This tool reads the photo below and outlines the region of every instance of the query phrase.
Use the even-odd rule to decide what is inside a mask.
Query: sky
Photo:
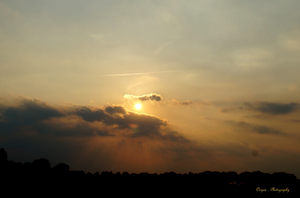
[[[296,0],[281,1],[277,0],[254,1],[238,0],[211,1],[147,0],[143,1],[131,0],[85,0],[51,0],[0,0],[0,146],[6,149],[9,160],[26,162],[41,158],[47,158],[53,166],[59,163],[67,163],[71,169],[95,173],[105,171],[137,173],[141,172],[160,173],[172,171],[180,173],[211,171],[235,171],[289,172],[300,178],[300,134],[299,130],[300,122],[300,58],[300,2]],[[141,105],[140,109],[134,108],[137,103]]]

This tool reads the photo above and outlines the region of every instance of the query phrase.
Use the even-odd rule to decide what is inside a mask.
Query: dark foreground
[[[238,174],[235,172],[215,172],[207,171],[199,173],[191,173],[180,174],[173,172],[168,172],[159,174],[141,173],[130,173],[126,172],[120,173],[105,172],[92,174],[81,171],[71,171],[68,165],[62,163],[51,168],[49,161],[46,159],[41,159],[35,160],[31,163],[19,163],[7,160],[7,155],[4,149],[0,149],[0,174],[1,184],[0,189],[2,193],[8,193],[10,198],[19,195],[29,195],[42,197],[47,195],[62,196],[81,195],[87,197],[110,197],[130,195],[142,197],[150,195],[159,196],[178,196],[207,197],[213,195],[248,195],[268,197],[284,197],[282,196],[296,197],[300,195],[300,181],[295,175],[282,172],[276,172],[272,174],[259,172],[245,172]]]

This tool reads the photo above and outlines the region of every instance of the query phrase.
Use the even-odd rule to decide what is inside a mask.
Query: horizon
[[[185,2],[176,0],[156,1],[102,1],[90,0],[82,2],[78,0],[50,1],[15,1],[3,0],[0,4],[0,37],[1,41],[0,68],[0,148],[5,148],[10,160],[25,163],[44,157],[54,164],[65,163],[75,170],[83,170],[87,172],[153,172],[160,173],[173,171],[177,173],[211,171],[228,172],[260,171],[267,173],[282,172],[291,173],[300,179],[300,131],[300,80],[298,76],[300,72],[300,12],[300,2],[295,0],[279,1],[241,1],[235,0],[215,1],[193,1]]]
[[[170,171],[157,173],[158,172],[130,172],[126,171],[122,172],[116,171],[118,172],[114,172],[110,170],[104,170],[101,172],[95,171],[97,172],[88,172],[84,170],[76,170],[71,168],[68,164],[61,162],[57,164],[53,165],[48,159],[42,157],[37,159],[35,159],[31,162],[27,161],[23,162],[17,162],[12,160],[9,160],[9,156],[6,160],[1,160],[2,165],[7,163],[11,165],[13,165],[9,163],[15,163],[19,164],[20,163],[23,165],[28,164],[32,164],[35,162],[40,161],[44,161],[38,165],[42,166],[49,165],[49,169],[54,169],[59,166],[61,166],[59,169],[62,171],[62,168],[65,172],[67,170],[66,167],[68,167],[68,172],[69,171],[78,172],[83,172],[84,174],[88,174],[97,175],[98,172],[101,176],[101,173],[119,174],[123,175],[124,173],[127,174],[141,174],[145,173],[150,174],[154,174],[161,175],[167,173],[173,173],[182,175],[189,174],[196,174],[208,172],[213,173],[215,172],[220,173],[237,173],[237,175],[239,175],[243,173],[256,173],[258,172],[264,174],[270,174],[270,175],[279,173],[290,174],[295,176],[297,180],[300,180],[295,174],[286,172],[272,172],[274,173],[266,172],[262,172],[258,170],[254,171],[249,171],[245,170],[245,171],[239,173],[235,171],[219,171],[209,170],[205,170],[201,172],[185,172],[181,173],[175,172],[171,170]],[[4,149],[5,153],[7,154],[6,150],[4,148],[0,148],[0,149]],[[9,173],[11,173],[11,170],[9,170]]]

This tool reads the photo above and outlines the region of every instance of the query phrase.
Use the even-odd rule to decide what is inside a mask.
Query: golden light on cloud
[[[135,108],[139,110],[140,108],[141,110],[141,106],[142,107],[140,103],[137,103],[135,106]]]

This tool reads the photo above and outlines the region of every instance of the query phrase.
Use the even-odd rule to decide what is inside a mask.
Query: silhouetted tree
[[[1,148],[0,151],[0,164],[6,163],[7,161],[7,157],[8,159],[7,154],[7,153],[4,148]]]
[[[40,159],[34,160],[32,163],[33,168],[37,171],[48,171],[52,168],[51,167],[49,160],[45,159],[46,158],[42,158]]]
[[[123,171],[122,176],[127,176],[125,177],[129,176],[129,173],[128,172],[124,172]]]
[[[22,170],[23,168],[24,172],[29,172],[33,171],[33,168],[32,163],[28,162],[26,162],[22,165]]]
[[[57,164],[57,165],[53,167],[53,169],[55,172],[64,173],[68,172],[70,169],[69,165],[68,165],[64,163],[61,163]]]
[[[276,172],[272,174],[267,173],[263,173],[259,171],[251,172],[246,171],[239,174],[233,171],[229,172],[206,171],[199,173],[190,173],[179,174],[172,171],[159,174],[155,173],[153,174],[146,172],[138,173],[116,172],[115,174],[111,171],[105,171],[100,174],[97,172],[93,174],[89,172],[85,174],[85,171],[71,171],[69,165],[62,163],[58,164],[51,169],[51,165],[49,161],[43,158],[35,160],[31,163],[27,162],[23,164],[11,161],[7,161],[7,153],[2,147],[0,150],[0,179],[13,188],[23,187],[23,189],[32,189],[33,185],[35,189],[39,189],[44,192],[55,191],[60,192],[63,190],[69,194],[76,195],[80,192],[99,192],[99,190],[104,190],[109,192],[116,193],[116,189],[123,193],[140,195],[140,192],[155,195],[159,194],[165,196],[182,195],[186,197],[195,195],[194,193],[201,193],[206,192],[212,194],[218,191],[225,194],[238,194],[243,195],[245,192],[250,195],[257,195],[256,188],[258,187],[270,189],[272,187],[285,189],[289,187],[291,195],[299,195],[300,181],[294,174],[290,174],[283,172]]]
[[[113,172],[112,171],[108,172],[109,171],[103,171],[101,174],[101,176],[109,176],[113,175]]]

